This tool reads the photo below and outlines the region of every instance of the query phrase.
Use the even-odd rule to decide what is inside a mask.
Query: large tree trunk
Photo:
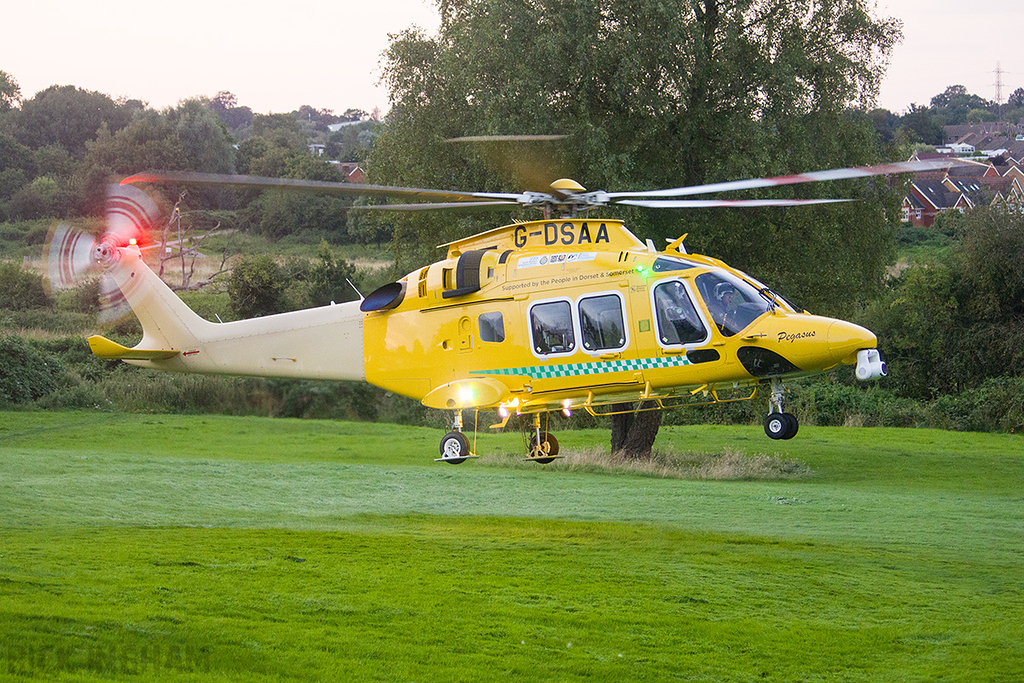
[[[635,459],[649,459],[662,419],[661,410],[638,410],[642,408],[654,408],[652,401],[637,405],[626,403],[613,404],[612,408],[617,414],[612,414],[611,450],[613,454],[620,453],[626,458]]]

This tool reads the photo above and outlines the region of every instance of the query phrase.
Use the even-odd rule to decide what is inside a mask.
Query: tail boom
[[[358,301],[226,323],[212,323],[195,314],[142,260],[138,247],[130,246],[119,250],[120,258],[108,270],[143,326],[143,339],[135,348],[129,349],[101,337],[89,342],[98,357],[118,358],[135,365],[173,372],[265,376],[316,379],[365,381],[362,319]]]

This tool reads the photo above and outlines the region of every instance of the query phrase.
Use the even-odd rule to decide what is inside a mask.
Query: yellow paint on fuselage
[[[655,253],[617,221],[561,220],[515,224],[448,244],[448,258],[405,276],[405,299],[394,309],[366,314],[363,327],[366,380],[391,391],[422,400],[433,391],[439,407],[494,408],[499,393],[503,404],[514,400],[522,412],[684,393],[698,386],[754,384],[765,379],[748,369],[776,353],[789,362],[785,375],[811,374],[853,359],[858,349],[875,347],[874,335],[862,328],[840,321],[796,312],[780,301],[751,322],[729,337],[715,325],[710,305],[698,291],[694,279],[705,272],[724,273],[750,282],[747,276],[712,258],[674,253]],[[661,342],[652,288],[667,280],[676,280],[689,292],[708,335],[698,343],[685,345]],[[579,302],[599,296],[622,302],[625,342],[621,348],[588,351],[581,342]],[[567,301],[576,327],[574,348],[544,354],[531,338],[530,309],[537,303]],[[479,262],[479,291],[447,297],[443,293],[457,288],[458,260],[469,251],[484,249]],[[655,273],[654,262],[661,257],[686,259],[689,268]],[[492,319],[499,313],[504,327],[501,340],[481,328],[481,315]]]

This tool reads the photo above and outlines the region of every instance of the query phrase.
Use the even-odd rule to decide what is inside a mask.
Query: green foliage
[[[876,18],[864,2],[768,2],[753,4],[607,1],[592,5],[563,1],[531,5],[483,0],[442,6],[442,25],[436,39],[411,29],[393,39],[383,74],[396,106],[375,145],[369,170],[375,183],[487,190],[541,189],[559,175],[573,175],[591,188],[648,189],[868,163],[878,159],[873,123],[868,117],[844,113],[848,106],[870,104],[878,85],[883,61],[900,34],[895,20]],[[764,191],[757,196],[852,197],[867,200],[838,207],[763,211],[624,212],[634,232],[657,242],[690,231],[692,245],[783,287],[821,312],[839,312],[852,295],[865,296],[879,287],[891,247],[900,196],[885,184],[847,183]],[[420,216],[388,220],[411,262],[436,244],[493,226],[493,220]],[[443,141],[459,135],[558,132],[572,137],[556,146],[475,153]],[[813,277],[825,259],[831,264],[824,278]]]
[[[931,408],[938,418],[937,425],[945,429],[960,431],[998,432],[1020,433],[1024,428],[1024,377],[995,377],[987,379],[978,387],[957,395],[949,395],[941,396],[932,403]]]
[[[127,126],[113,134],[104,127],[100,131],[95,141],[88,143],[90,166],[106,169],[113,174],[126,175],[149,169],[188,170],[229,174],[234,168],[232,140],[224,125],[199,100],[189,100],[162,113],[147,109],[136,114]]]
[[[306,297],[307,305],[311,307],[328,305],[333,302],[340,303],[358,298],[350,283],[356,279],[356,268],[342,259],[336,258],[326,241],[321,241],[318,252],[318,258],[310,265],[307,277],[308,293]]]
[[[251,126],[255,115],[250,108],[245,106],[238,106],[238,101],[236,96],[228,91],[222,91],[205,103],[206,105],[230,131],[235,132],[247,126]]]
[[[899,395],[923,400],[977,389],[990,378],[1019,376],[1024,370],[1024,280],[1020,266],[1024,258],[1024,216],[998,208],[979,208],[962,215],[954,212],[944,221],[945,228],[955,230],[957,246],[935,262],[920,264],[905,271],[892,284],[886,295],[866,309],[864,321],[878,336]]]
[[[0,259],[14,259],[21,260],[24,256],[37,257],[47,237],[53,221],[49,219],[36,219],[38,220],[13,221],[0,224]]]
[[[271,256],[258,255],[245,257],[235,265],[228,281],[227,291],[230,298],[232,310],[241,318],[249,318],[279,313],[288,310],[285,293],[288,286],[288,280],[283,270]]]
[[[17,404],[26,403],[42,397],[55,390],[63,370],[55,358],[18,336],[9,335],[0,338],[0,404]]]
[[[88,143],[94,139],[98,130],[105,124],[114,133],[128,125],[134,111],[141,109],[140,103],[133,101],[118,103],[105,94],[81,89],[71,85],[61,86],[54,85],[38,93],[30,99],[24,101],[13,117],[13,127],[20,142],[33,149],[58,144],[76,158],[83,158]]]
[[[46,307],[53,303],[44,286],[42,277],[25,270],[21,265],[8,262],[0,262],[0,309],[21,310]]]
[[[244,221],[251,231],[273,240],[279,240],[288,237],[314,245],[319,239],[328,239],[335,243],[349,241],[346,223],[346,209],[351,201],[327,196],[279,191],[269,191],[258,196],[243,210]],[[310,155],[306,149],[297,154],[279,147],[272,147],[263,137],[253,137],[242,144],[240,163],[248,165],[249,172],[260,175],[340,183],[343,179],[338,170],[323,159]]]
[[[20,91],[20,87],[14,77],[4,71],[0,70],[0,113],[8,111],[19,101],[21,95]]]
[[[184,154],[186,168],[193,171],[216,173],[232,173],[234,169],[234,156],[233,140],[224,124],[198,100],[192,99],[179,104],[176,108],[167,111],[166,115],[174,130],[174,135]]]

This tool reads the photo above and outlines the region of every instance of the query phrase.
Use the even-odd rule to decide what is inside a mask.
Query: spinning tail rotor
[[[44,248],[48,282],[53,290],[61,291],[76,287],[95,279],[99,279],[99,322],[110,322],[123,316],[130,310],[119,288],[104,273],[105,268],[113,264],[120,256],[120,249],[130,244],[145,245],[160,215],[157,205],[145,192],[133,186],[111,185],[108,189],[108,196],[104,214],[104,232],[101,237],[76,229],[63,222],[53,229]]]

